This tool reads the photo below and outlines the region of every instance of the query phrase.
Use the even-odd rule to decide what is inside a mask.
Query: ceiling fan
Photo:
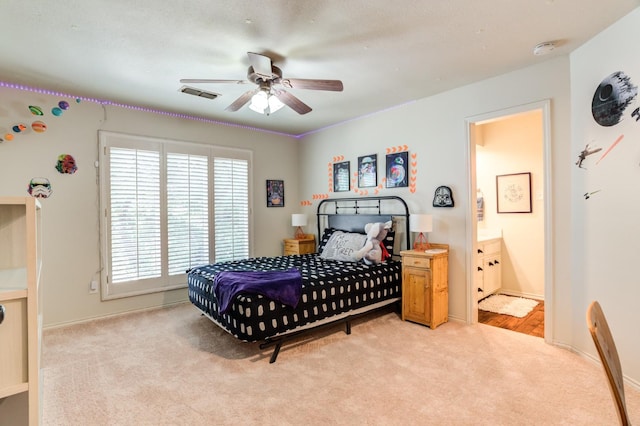
[[[267,115],[276,111],[286,104],[299,114],[305,114],[313,110],[308,105],[284,89],[302,89],[332,91],[343,91],[343,83],[339,80],[298,79],[292,78],[283,78],[281,69],[273,65],[270,57],[256,53],[247,52],[251,66],[248,69],[247,80],[194,79],[181,79],[180,83],[213,83],[242,84],[255,83],[258,87],[243,94],[224,110],[235,112],[251,101],[250,108],[255,111]]]

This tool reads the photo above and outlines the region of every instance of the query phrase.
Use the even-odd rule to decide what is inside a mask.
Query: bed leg
[[[348,320],[346,322],[346,334],[349,335],[351,334],[351,322],[352,321]]]
[[[275,363],[276,360],[280,350],[282,343],[282,341],[279,341],[279,342],[275,344],[274,350],[271,356],[269,363]]]

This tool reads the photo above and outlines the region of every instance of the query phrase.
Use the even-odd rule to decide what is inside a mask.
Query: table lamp
[[[304,214],[292,214],[292,226],[297,227],[295,232],[294,239],[301,240],[307,237],[302,229],[302,227],[307,225],[307,216]]]
[[[410,232],[418,232],[419,234],[414,241],[414,245],[413,246],[414,250],[427,250],[431,247],[424,233],[432,232],[433,228],[432,223],[432,215],[422,214],[414,214],[409,216]]]

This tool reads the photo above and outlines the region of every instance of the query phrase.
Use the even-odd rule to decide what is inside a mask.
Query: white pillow
[[[366,235],[357,233],[349,233],[341,231],[335,231],[328,240],[320,256],[325,259],[332,260],[356,262],[360,259],[355,259],[355,253],[363,247],[366,241],[367,237]]]

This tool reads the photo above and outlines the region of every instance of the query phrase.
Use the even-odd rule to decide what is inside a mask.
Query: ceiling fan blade
[[[226,106],[225,110],[233,112],[237,111],[250,101],[252,97],[259,89],[255,89],[257,90],[251,90],[244,93],[231,104],[227,107]]]
[[[312,109],[298,98],[283,90],[275,91],[275,96],[283,103],[291,108],[298,113],[302,115],[312,111]]]
[[[295,79],[288,78],[284,79],[281,79],[280,83],[284,86],[288,88],[303,89],[318,90],[333,91],[343,91],[343,83],[339,80],[329,80],[307,79]]]
[[[245,80],[231,80],[211,79],[181,79],[180,82],[183,83],[212,83],[241,84],[245,84],[250,83],[249,81]]]
[[[266,56],[257,53],[247,52],[250,63],[253,68],[254,72],[265,79],[270,79],[273,77],[272,66],[272,62],[270,58]]]

